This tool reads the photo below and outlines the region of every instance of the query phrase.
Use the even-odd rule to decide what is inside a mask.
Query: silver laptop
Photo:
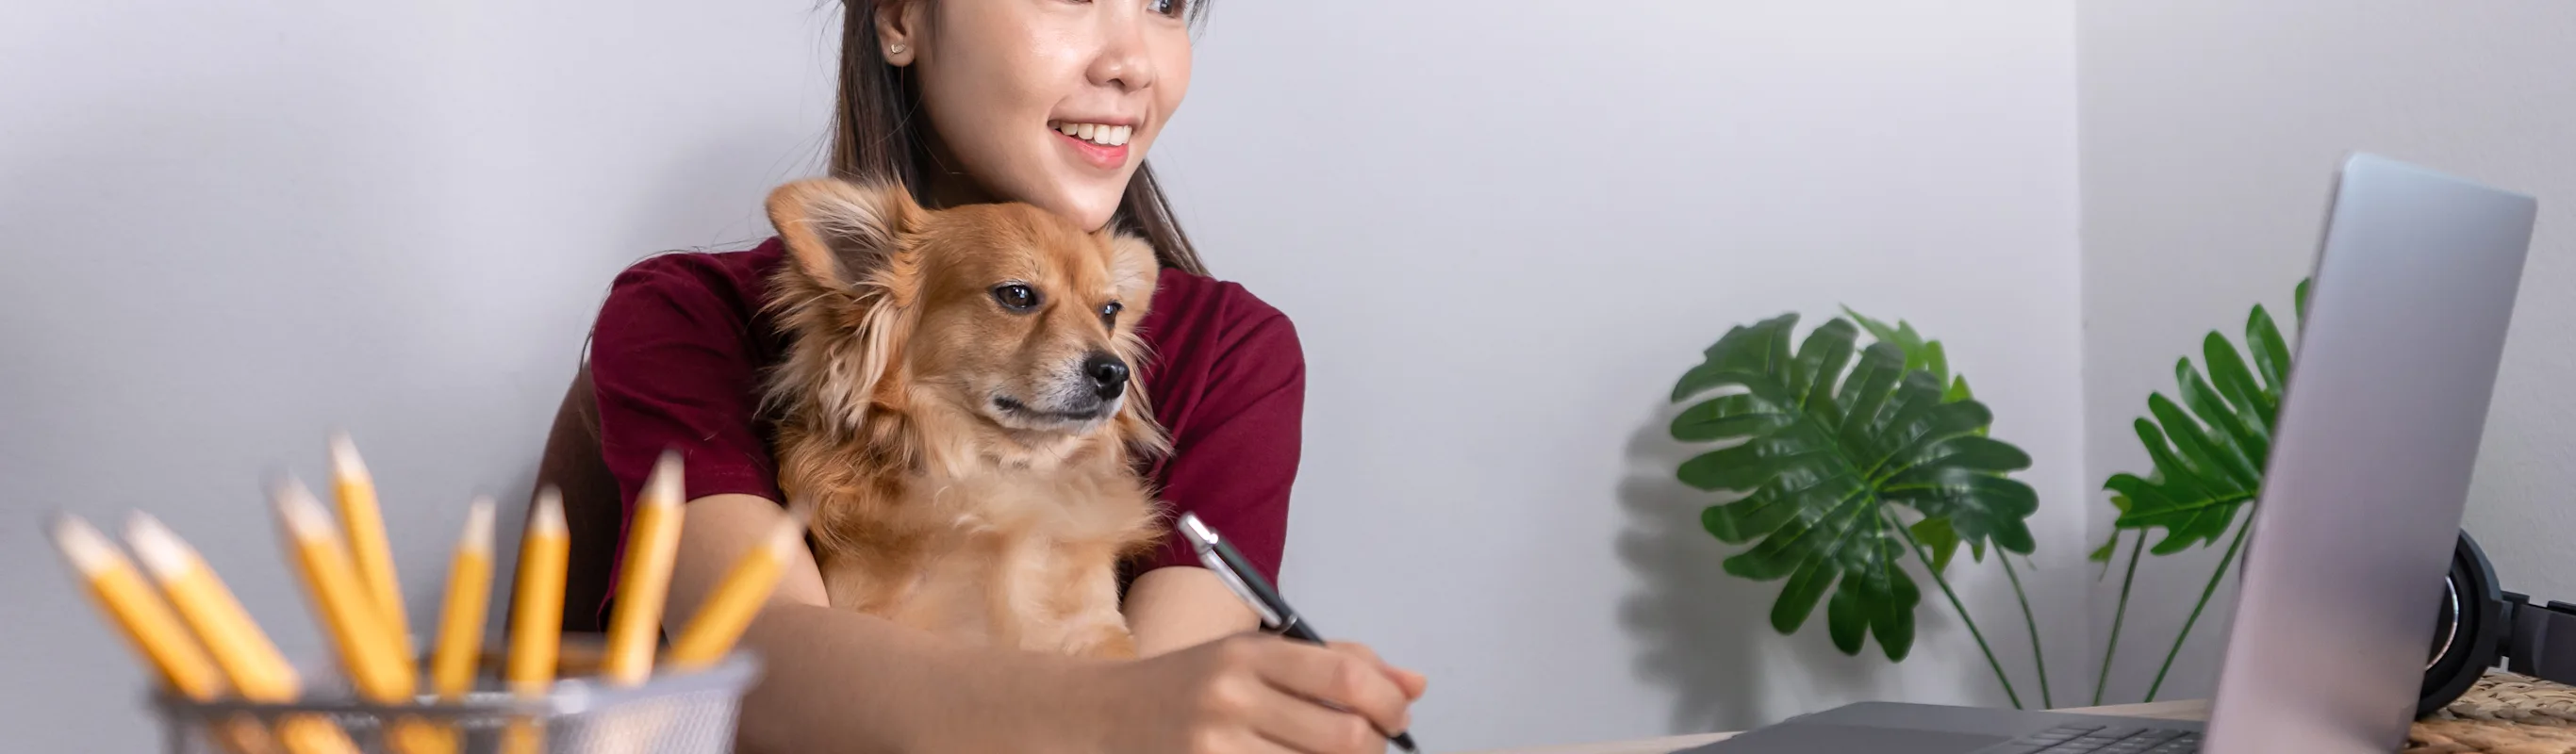
[[[1708,754],[2051,754],[2096,751],[2138,754],[2282,752],[2383,754],[2401,748],[2417,702],[2437,612],[2536,214],[2535,200],[2380,157],[2358,154],[2342,165],[2260,500],[2255,508],[2239,599],[2208,724],[1928,705],[1865,702],[1801,717],[1690,751]]]

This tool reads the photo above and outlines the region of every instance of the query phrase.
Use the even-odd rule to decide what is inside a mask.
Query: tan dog
[[[765,391],[776,416],[780,482],[789,499],[814,503],[817,556],[832,604],[973,643],[1096,656],[1133,656],[1135,647],[1119,609],[1116,564],[1155,542],[1159,511],[1131,460],[1167,448],[1132,371],[1144,354],[1134,328],[1150,304],[1159,268],[1150,245],[1131,236],[1081,230],[1063,218],[1020,203],[923,210],[901,189],[817,178],[775,189],[766,207],[789,252],[772,281],[774,311],[792,343]]]

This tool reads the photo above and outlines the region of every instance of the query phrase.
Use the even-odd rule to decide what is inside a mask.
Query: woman
[[[1238,286],[1209,279],[1156,189],[1142,157],[1180,103],[1188,82],[1192,15],[1184,0],[849,0],[846,9],[832,168],[837,176],[902,180],[928,206],[1009,200],[1027,202],[1095,227],[1114,226],[1150,239],[1166,267],[1144,333],[1158,360],[1145,371],[1146,388],[1176,450],[1147,471],[1173,507],[1197,513],[1241,543],[1274,578],[1297,455],[1303,360],[1290,322]],[[1251,632],[1258,620],[1211,574],[1194,566],[1175,545],[1136,568],[1123,608],[1145,658],[1109,663],[963,646],[855,612],[831,609],[811,557],[794,564],[744,640],[767,659],[765,678],[745,701],[740,728],[746,750],[776,752],[860,751],[1307,752],[1383,751],[1382,731],[1404,730],[1424,679],[1384,664],[1358,644],[1318,648]],[[674,445],[688,454],[688,504],[668,616],[688,616],[732,560],[783,515],[756,397],[758,373],[779,355],[777,336],[761,312],[768,270],[782,258],[776,239],[747,252],[661,255],[620,275],[594,329],[590,368],[599,403],[602,452],[630,505],[656,455]]]

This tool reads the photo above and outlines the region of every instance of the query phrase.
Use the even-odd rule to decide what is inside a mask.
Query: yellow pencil
[[[666,659],[675,669],[700,670],[722,659],[732,648],[774,588],[784,568],[802,544],[806,524],[802,515],[791,515],[777,525],[766,542],[741,556],[678,634]]]
[[[360,695],[379,704],[402,705],[411,703],[418,686],[416,668],[393,637],[395,632],[383,623],[385,617],[355,577],[348,553],[327,512],[306,487],[291,478],[284,481],[276,492],[275,506],[292,546],[293,558],[326,631],[331,635],[345,672]],[[443,742],[434,731],[415,720],[398,719],[388,727],[393,748],[405,752],[432,752]]]
[[[443,701],[460,701],[471,689],[481,645],[491,579],[494,530],[494,502],[486,496],[471,502],[464,533],[453,556],[438,642],[431,664],[432,691]]]
[[[556,677],[565,582],[569,553],[569,533],[559,490],[550,485],[540,488],[522,542],[515,580],[505,679],[515,697],[537,698],[545,695]],[[537,729],[525,720],[515,720],[505,731],[504,752],[535,752],[538,747]]]
[[[514,589],[506,677],[513,693],[524,698],[543,696],[555,679],[559,651],[565,577],[569,552],[569,533],[558,490],[550,485],[540,491],[522,542]]]
[[[331,469],[342,525],[346,532],[345,541],[362,588],[376,604],[401,656],[413,658],[415,650],[409,632],[409,625],[373,481],[348,434],[336,432],[330,438]]]
[[[650,675],[661,630],[660,623],[682,523],[682,460],[676,452],[665,452],[638,497],[627,537],[619,584],[609,623],[601,670],[602,680],[613,686],[642,684]]]
[[[197,643],[179,617],[154,592],[137,567],[91,524],[68,513],[55,513],[49,525],[50,534],[65,561],[80,578],[93,603],[116,625],[131,647],[146,660],[163,686],[193,701],[213,701],[226,691],[217,666]],[[253,720],[218,724],[212,732],[217,741],[229,751],[251,754],[270,751],[270,741]]]
[[[127,540],[142,564],[202,642],[237,693],[247,700],[262,702],[288,702],[297,699],[302,687],[299,675],[195,549],[151,515],[135,511],[127,520]],[[319,717],[297,716],[282,720],[277,737],[295,754],[356,754],[358,748],[341,728]]]
[[[108,539],[83,519],[66,513],[56,513],[50,526],[52,537],[67,562],[79,576],[95,604],[115,623],[135,650],[146,658],[166,686],[191,700],[213,700],[224,690],[218,669],[177,617],[153,592],[136,567]]]
[[[472,688],[481,649],[482,631],[492,571],[493,503],[488,497],[478,497],[469,506],[464,532],[453,555],[439,629],[428,672],[432,692],[443,702],[461,702]],[[461,751],[463,730],[447,725],[435,730],[438,752]]]
[[[153,516],[137,511],[129,515],[125,537],[145,569],[160,585],[169,602],[194,630],[234,688],[246,699],[257,701],[291,701],[299,691],[300,679],[290,664],[205,563],[199,553]]]

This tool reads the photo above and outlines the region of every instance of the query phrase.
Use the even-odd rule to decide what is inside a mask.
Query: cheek
[[[1192,54],[1184,35],[1180,42],[1161,45],[1155,53],[1155,63],[1159,72],[1157,82],[1152,91],[1152,105],[1154,112],[1147,131],[1139,134],[1133,144],[1140,158],[1145,156],[1158,138],[1160,130],[1167,125],[1185,100],[1190,81]]]
[[[1044,126],[1045,98],[1041,84],[1020,78],[1028,72],[1006,60],[996,60],[1006,55],[971,55],[965,59],[949,58],[921,72],[924,106],[932,125],[950,153],[975,174],[984,175],[1023,159],[1031,147],[1031,137]]]
[[[1048,112],[1083,82],[1081,52],[1017,3],[943,3],[937,53],[917,66],[929,119],[950,152],[990,190],[1010,198],[1035,199],[1019,196],[1031,189],[1028,172],[1042,149],[1052,146],[1044,126]]]
[[[1179,43],[1162,46],[1156,53],[1156,62],[1161,75],[1160,80],[1157,84],[1157,105],[1167,117],[1178,109],[1186,94],[1191,81],[1192,51],[1184,35]]]

